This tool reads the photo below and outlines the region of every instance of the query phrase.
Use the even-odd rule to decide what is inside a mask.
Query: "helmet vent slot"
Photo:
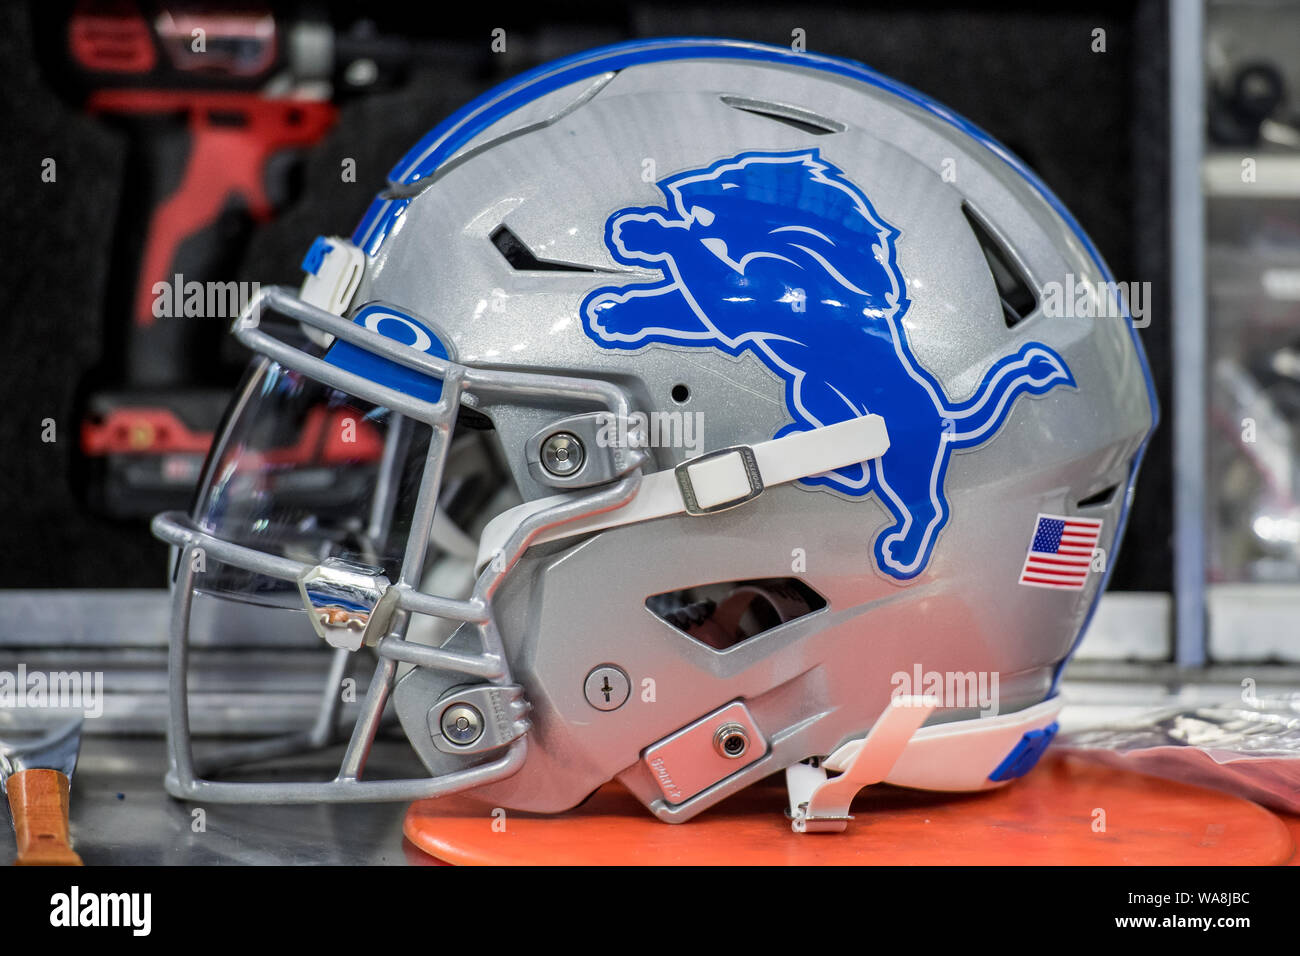
[[[1076,507],[1080,509],[1108,505],[1111,501],[1119,487],[1119,484],[1113,484],[1087,496],[1077,501]]]
[[[725,651],[771,630],[821,610],[827,606],[827,600],[803,582],[794,578],[776,578],[713,583],[650,596],[645,601],[649,611],[687,636],[717,651]]]
[[[492,243],[511,266],[518,271],[553,271],[594,273],[600,270],[590,267],[540,259],[512,232],[504,225],[499,225],[489,238]]]
[[[963,203],[962,210],[980,246],[990,270],[1001,302],[1006,326],[1012,329],[1031,314],[1037,306],[1037,297],[1031,284],[1009,249],[998,239],[970,207]]]
[[[806,133],[819,136],[842,132],[847,128],[844,124],[797,107],[729,95],[724,95],[719,98],[729,107],[786,125]]]

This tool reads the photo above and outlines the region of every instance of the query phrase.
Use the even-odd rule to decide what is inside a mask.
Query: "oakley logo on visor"
[[[336,340],[323,359],[328,363],[415,398],[436,403],[441,397],[442,381],[341,340]],[[438,358],[449,359],[449,353],[437,335],[420,321],[391,307],[371,304],[362,308],[353,319],[355,323],[394,341]]]

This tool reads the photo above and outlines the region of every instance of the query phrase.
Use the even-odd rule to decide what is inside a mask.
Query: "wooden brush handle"
[[[71,848],[69,834],[69,779],[61,772],[49,769],[30,769],[14,773],[5,784],[14,823],[18,853],[15,865],[83,865],[82,860]]]

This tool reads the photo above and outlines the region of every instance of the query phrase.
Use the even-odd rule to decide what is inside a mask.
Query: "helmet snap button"
[[[460,745],[470,745],[483,733],[482,715],[478,709],[468,704],[454,704],[442,712],[441,725],[444,736],[453,743]]]
[[[545,439],[541,451],[542,464],[548,472],[559,477],[574,475],[581,467],[585,459],[585,450],[580,440],[573,434],[566,432],[559,432]]]

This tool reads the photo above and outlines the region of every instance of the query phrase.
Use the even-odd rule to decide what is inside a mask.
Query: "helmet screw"
[[[444,736],[451,742],[462,746],[471,744],[479,738],[483,731],[482,715],[478,709],[468,704],[457,703],[450,706],[443,711],[441,719],[441,726]]]
[[[603,711],[611,711],[623,706],[630,694],[631,686],[628,677],[620,668],[608,664],[597,667],[589,673],[584,682],[584,690],[586,698],[593,708]]]
[[[585,450],[580,440],[570,432],[557,432],[546,439],[541,448],[542,465],[550,474],[560,477],[566,477],[579,472],[585,459]]]
[[[718,729],[714,736],[714,748],[723,758],[738,759],[746,754],[749,744],[749,739],[746,729],[738,723],[727,723]]]

